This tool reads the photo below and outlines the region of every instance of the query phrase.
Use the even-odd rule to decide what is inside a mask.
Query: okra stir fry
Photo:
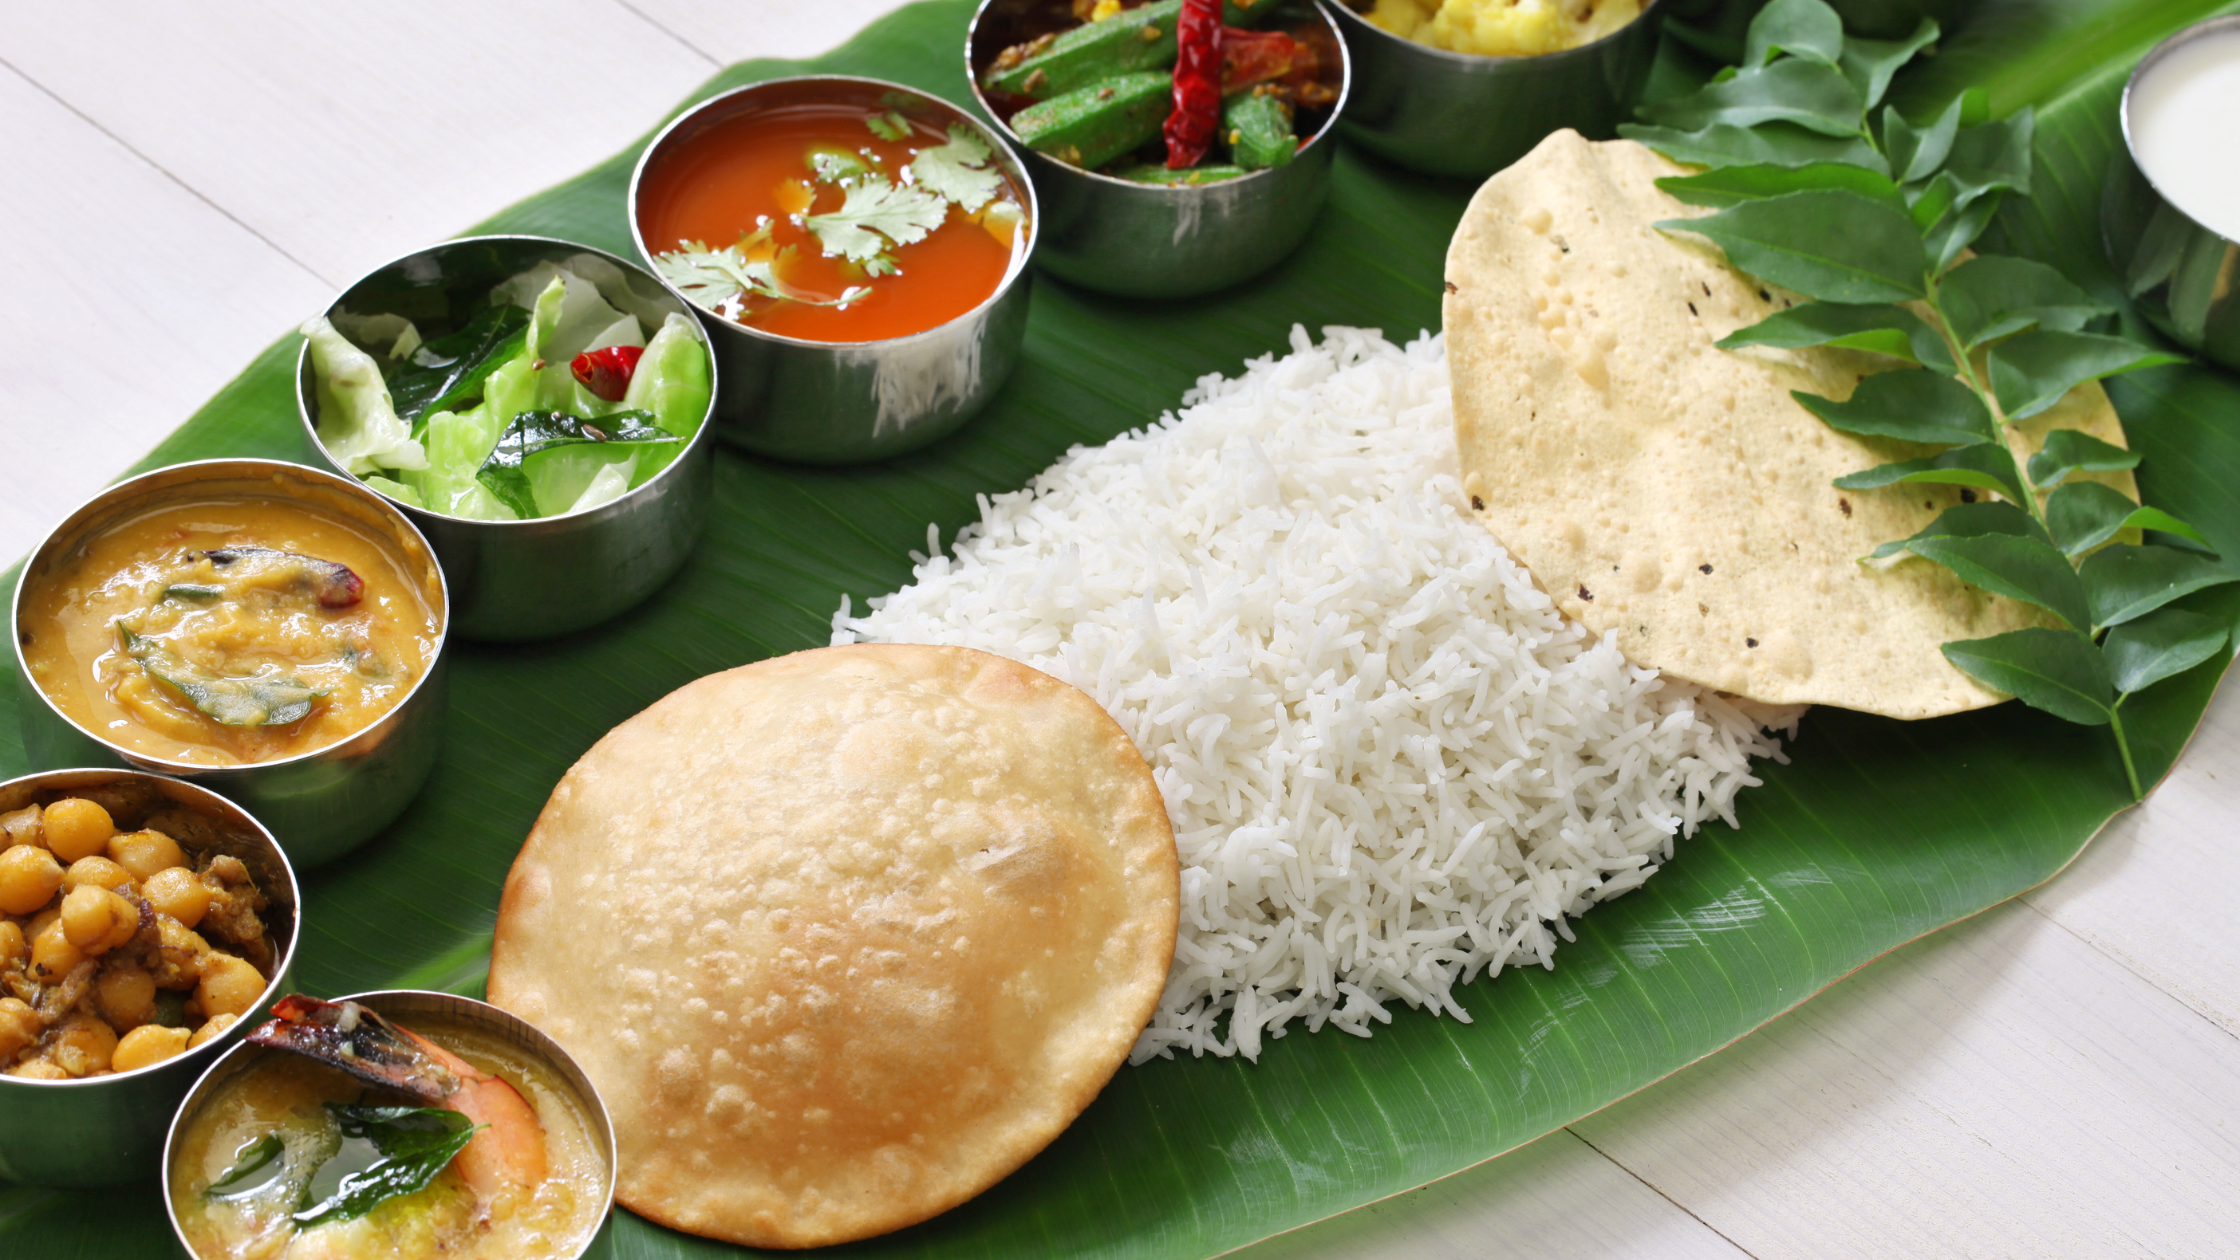
[[[1338,98],[1342,57],[1323,19],[1309,7],[1278,0],[1163,0],[1124,8],[1117,0],[1074,0],[1071,26],[1040,32],[1004,48],[980,74],[980,83],[991,104],[1028,147],[1070,165],[1139,183],[1175,186],[1217,182],[1290,163]],[[1036,24],[1032,15],[1018,23],[1022,35]]]

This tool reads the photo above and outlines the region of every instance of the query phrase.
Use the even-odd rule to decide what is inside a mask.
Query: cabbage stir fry
[[[303,324],[316,382],[316,433],[334,459],[373,488],[408,506],[469,519],[504,520],[563,515],[602,506],[652,478],[677,457],[703,421],[712,391],[707,349],[692,318],[662,311],[630,288],[624,272],[603,258],[587,254],[536,266],[501,283],[454,328],[424,331],[401,314],[336,312]]]

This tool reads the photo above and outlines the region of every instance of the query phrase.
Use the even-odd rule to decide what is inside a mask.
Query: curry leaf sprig
[[[2078,384],[2181,359],[2100,329],[2116,313],[2052,268],[2026,259],[1969,252],[2006,196],[2030,195],[2032,113],[1991,121],[1983,93],[1971,90],[1922,124],[1881,103],[1896,70],[1936,41],[1938,26],[1925,18],[1908,40],[1851,39],[1823,0],[1772,0],[1750,24],[1744,59],[1698,91],[1643,110],[1650,126],[1621,126],[1620,133],[1704,172],[1657,181],[1670,194],[1718,213],[1657,225],[1710,238],[1738,268],[1809,299],[1724,338],[1720,348],[1837,346],[1878,353],[1914,366],[1868,375],[1844,401],[1793,390],[1800,403],[1838,431],[1938,449],[1836,479],[1835,486],[1860,491],[1920,482],[1962,486],[1961,500],[1912,537],[1885,543],[1863,561],[1895,562],[1907,553],[1944,566],[1970,585],[2042,608],[2052,624],[1942,645],[1946,660],[1981,683],[2070,722],[2110,726],[2135,798],[2143,794],[2121,713],[2130,696],[2211,658],[2227,644],[2223,622],[2170,605],[2185,594],[2239,579],[2191,525],[2079,474],[2135,469],[2139,455],[2071,429],[2053,429],[2026,461],[2017,458],[2015,426],[2054,407]],[[2118,540],[2125,531],[2144,531],[2142,544]]]

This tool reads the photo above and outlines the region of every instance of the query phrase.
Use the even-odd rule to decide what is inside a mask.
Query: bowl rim
[[[440,671],[451,630],[452,612],[448,580],[435,550],[402,506],[351,476],[304,464],[252,457],[230,457],[185,462],[143,472],[103,488],[61,519],[27,555],[20,571],[10,605],[10,633],[17,672],[50,713],[136,769],[148,770],[183,781],[210,775],[256,773],[339,755],[372,737],[385,740],[387,728],[396,723]],[[204,481],[270,481],[282,475],[308,476],[372,502],[418,544],[436,583],[438,626],[425,667],[404,694],[372,721],[332,743],[271,760],[215,765],[157,756],[130,749],[86,727],[62,710],[35,680],[24,653],[23,618],[26,595],[41,559],[48,558],[65,536],[83,531],[108,509],[131,502],[136,492],[150,495]],[[148,487],[142,483],[203,469],[208,476],[189,476],[172,483]]]
[[[624,204],[632,240],[648,270],[666,291],[705,319],[720,321],[726,327],[773,344],[836,352],[870,352],[949,335],[951,330],[987,315],[1027,274],[1043,232],[1038,193],[1026,165],[1010,143],[1008,133],[996,131],[969,110],[928,91],[907,84],[866,76],[834,74],[806,74],[773,77],[731,88],[683,108],[663,126],[641,150],[625,192]],[[1004,162],[1014,187],[1025,198],[1027,238],[1025,248],[1014,248],[1004,276],[980,303],[938,324],[908,334],[862,341],[824,341],[777,334],[715,313],[686,297],[651,269],[652,252],[647,248],[639,213],[641,183],[656,157],[679,129],[689,122],[735,103],[742,97],[770,90],[827,84],[900,92],[929,103],[972,128]]]
[[[407,1006],[425,1003],[437,1008],[458,1003],[528,1036],[537,1055],[576,1096],[593,1128],[592,1139],[604,1152],[604,1205],[573,1254],[581,1258],[596,1244],[613,1213],[619,1186],[618,1145],[612,1115],[596,1083],[566,1049],[541,1027],[526,1018],[486,1000],[441,990],[409,988],[383,988],[344,994],[330,1000],[336,1002],[357,1001],[388,1017],[380,1004],[395,999]],[[172,1197],[173,1150],[190,1109],[235,1058],[282,1053],[244,1040],[238,1040],[200,1072],[183,1094],[166,1129],[157,1179],[173,1234],[188,1257],[202,1255],[187,1240]]]
[[[184,792],[194,800],[189,807],[237,825],[266,846],[286,887],[290,921],[287,945],[275,960],[274,969],[251,1012],[262,1010],[278,998],[278,990],[289,981],[303,933],[301,886],[283,847],[250,811],[232,800],[188,780],[141,770],[113,767],[72,767],[35,772],[0,781],[0,793],[31,785],[32,790],[45,790],[52,779],[54,788],[93,786],[83,780],[93,777],[104,783],[122,780],[148,781],[165,793]],[[203,1045],[184,1049],[179,1054],[129,1071],[60,1081],[22,1078],[0,1074],[0,1090],[18,1087],[61,1089],[73,1087],[97,1088],[180,1066],[191,1057],[220,1046],[219,1057],[231,1049],[228,1035],[247,1024],[245,1016]],[[260,888],[273,901],[271,889]]]
[[[1238,177],[1199,184],[1162,185],[1138,183],[1063,163],[1026,145],[992,107],[980,83],[980,68],[974,64],[973,48],[982,19],[998,0],[979,0],[966,30],[963,53],[965,76],[975,102],[1008,144],[1023,153],[1030,153],[1064,172],[1064,177],[1081,177],[1106,186],[1154,196],[1196,195],[1209,196],[1220,190],[1240,189],[1262,179],[1275,177],[1320,145],[1337,143],[1336,132],[1350,98],[1354,75],[1352,50],[1340,23],[1323,12],[1330,0],[1303,0],[1326,24],[1339,51],[1339,93],[1329,106],[1330,113],[1313,137],[1298,149],[1293,162],[1248,172]]]
[[[2202,223],[2177,203],[2158,182],[2140,159],[2132,128],[2132,98],[2142,76],[2182,47],[2202,38],[2228,34],[2240,35],[2240,12],[2205,19],[2182,28],[2157,43],[2141,58],[2127,77],[2119,100],[2118,121],[2126,154],[2158,198],[2205,232],[2232,243],[2240,244],[2238,240]]]
[[[1644,0],[1639,13],[1626,23],[1587,43],[1539,54],[1503,55],[1469,53],[1425,44],[1399,35],[1375,24],[1340,0],[1318,0],[1321,6],[1341,14],[1340,21],[1349,20],[1372,38],[1380,38],[1400,47],[1477,72],[1485,72],[1505,63],[1547,63],[1594,50],[1634,30],[1663,0]]]
[[[668,478],[702,446],[713,423],[719,382],[715,351],[705,327],[695,318],[693,327],[708,358],[710,399],[699,426],[673,460],[641,486],[633,487],[604,505],[581,512],[503,520],[472,518],[402,502],[343,469],[318,434],[313,396],[305,388],[312,375],[309,339],[303,339],[297,354],[295,389],[299,420],[311,446],[334,470],[357,481],[363,488],[406,512],[419,512],[441,521],[472,527],[527,527],[595,522],[620,512],[610,512]],[[337,292],[320,313],[329,320],[351,292],[380,274],[426,254],[454,246],[482,244],[548,246],[597,255],[653,281],[664,295],[681,300],[689,313],[697,309],[642,265],[600,248],[565,239],[522,233],[490,233],[450,238],[410,250],[373,267]]]

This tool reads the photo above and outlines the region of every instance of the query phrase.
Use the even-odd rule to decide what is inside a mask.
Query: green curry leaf
[[[1906,308],[1890,303],[1850,304],[1820,301],[1778,311],[1755,324],[1744,327],[1715,343],[1722,350],[1758,345],[1789,349],[1823,345],[1874,352],[1914,362],[1949,375],[1959,370],[1938,333]]]
[[[1617,130],[1622,137],[1634,140],[1678,162],[1714,168],[1742,164],[1803,165],[1826,162],[1846,163],[1887,175],[1889,167],[1876,149],[1860,136],[1831,137],[1779,122],[1749,128],[1720,123],[1692,130],[1624,123]]]
[[[2092,623],[2083,583],[2065,555],[2049,543],[2036,537],[2003,533],[1989,533],[1972,536],[1950,536],[1915,539],[1909,546],[1914,553],[1943,565],[1974,586],[2044,608],[2059,617],[2071,629],[2084,630]]]
[[[1956,379],[1930,370],[1899,370],[1872,374],[1861,381],[1848,400],[1840,401],[1792,390],[1791,396],[1833,428],[1856,435],[1883,437],[1927,444],[1965,446],[1996,441],[1997,432],[1993,417],[1978,395]]]
[[[1995,346],[1989,354],[1990,384],[2008,420],[2013,421],[2037,414],[2057,404],[2075,385],[2135,369],[2184,362],[2183,357],[2168,354],[2125,338],[2078,332],[2040,330],[2019,334]]]
[[[1998,534],[2047,540],[2046,531],[2027,512],[2011,503],[1987,501],[1951,505],[1936,520],[1909,538],[1882,543],[1868,558],[1880,560],[1911,550],[1915,542],[1928,539],[1970,537]]]
[[[1884,145],[1891,163],[1894,177],[1902,184],[1928,180],[1946,160],[1958,130],[1963,102],[1955,98],[1940,116],[1925,128],[1916,129],[1901,116],[1895,107],[1885,107],[1882,114]]]
[[[423,342],[387,374],[386,383],[397,415],[420,431],[422,418],[438,410],[455,410],[478,395],[490,374],[525,351],[531,312],[510,303],[482,307],[458,331]]]
[[[1749,24],[1743,67],[1762,67],[1781,52],[1834,66],[1838,64],[1846,47],[1841,18],[1822,0],[1770,0]]]
[[[2111,721],[2113,696],[2108,667],[2101,652],[2079,634],[2035,627],[1986,638],[1945,643],[1942,654],[1957,668],[1982,683],[2065,720],[2084,725],[2103,725]]]
[[[1810,189],[1845,190],[1904,209],[1906,204],[1896,184],[1880,173],[1859,166],[1837,162],[1818,162],[1799,166],[1775,164],[1730,165],[1692,176],[1671,176],[1657,179],[1657,186],[1689,204],[1722,207]]]
[[[2121,625],[2150,613],[2173,600],[2197,590],[2240,580],[2240,574],[2209,556],[2165,546],[2119,544],[2103,548],[2085,559],[2078,571],[2089,601],[2094,629]]]
[[[1816,189],[1742,202],[1709,216],[1661,221],[1658,228],[1695,232],[1719,244],[1735,267],[1814,299],[1851,303],[1897,302],[1923,297],[1925,263],[1920,235],[1902,209],[1844,190]]]
[[[1901,483],[1953,484],[1994,491],[2018,502],[2022,499],[2012,455],[2002,442],[1987,442],[1955,448],[1930,457],[1889,463],[1836,479],[1833,484],[1844,489],[1874,489]]]
[[[2133,693],[2189,669],[2214,656],[2228,639],[2228,626],[2214,618],[2176,608],[2165,607],[2109,631],[2102,646],[2114,688],[2121,696]]]
[[[548,514],[538,506],[528,473],[527,462],[546,452],[587,445],[628,447],[679,443],[685,440],[655,425],[652,412],[628,409],[593,420],[557,411],[524,411],[515,416],[500,435],[495,446],[476,473],[477,480],[523,519]]]
[[[424,1190],[467,1144],[480,1127],[458,1112],[433,1108],[385,1107],[327,1104],[344,1138],[370,1141],[381,1157],[366,1169],[344,1175],[335,1191],[323,1200],[294,1213],[293,1219],[305,1228],[362,1216],[387,1200]]]
[[[2088,321],[2113,312],[2048,265],[2020,258],[1986,255],[1964,262],[1938,280],[1938,297],[1952,332],[1968,349],[2034,327],[2060,331],[2080,331]]]
[[[2045,506],[2047,525],[2055,541],[2069,557],[2078,556],[2104,543],[2124,529],[2153,530],[2178,536],[2207,547],[2209,541],[2189,524],[2159,509],[2138,505],[2117,490],[2098,482],[2080,481],[2060,485],[2047,498]]]
[[[1662,102],[1641,111],[1648,122],[1688,131],[1716,124],[1744,127],[1775,121],[1789,123],[1827,136],[1858,136],[1865,106],[1859,90],[1836,66],[1802,57],[1791,57],[1743,70],[1724,81],[1716,81],[1691,94]]]
[[[222,725],[239,727],[287,725],[308,716],[314,704],[328,694],[273,666],[249,677],[222,677],[187,661],[156,640],[141,636],[119,621],[116,632],[126,653],[139,663],[148,676],[180,696],[200,712]]]
[[[2137,468],[2141,458],[2138,453],[2103,441],[2077,430],[2058,429],[2048,433],[2039,451],[2030,457],[2027,470],[2032,484],[2041,490],[2056,486],[2073,471],[2116,471]]]
[[[1895,73],[1924,49],[1936,41],[1941,33],[1934,19],[1924,17],[1906,39],[1891,41],[1852,38],[1846,44],[1840,62],[1842,71],[1860,93],[1864,108],[1870,109],[1881,102]]]

